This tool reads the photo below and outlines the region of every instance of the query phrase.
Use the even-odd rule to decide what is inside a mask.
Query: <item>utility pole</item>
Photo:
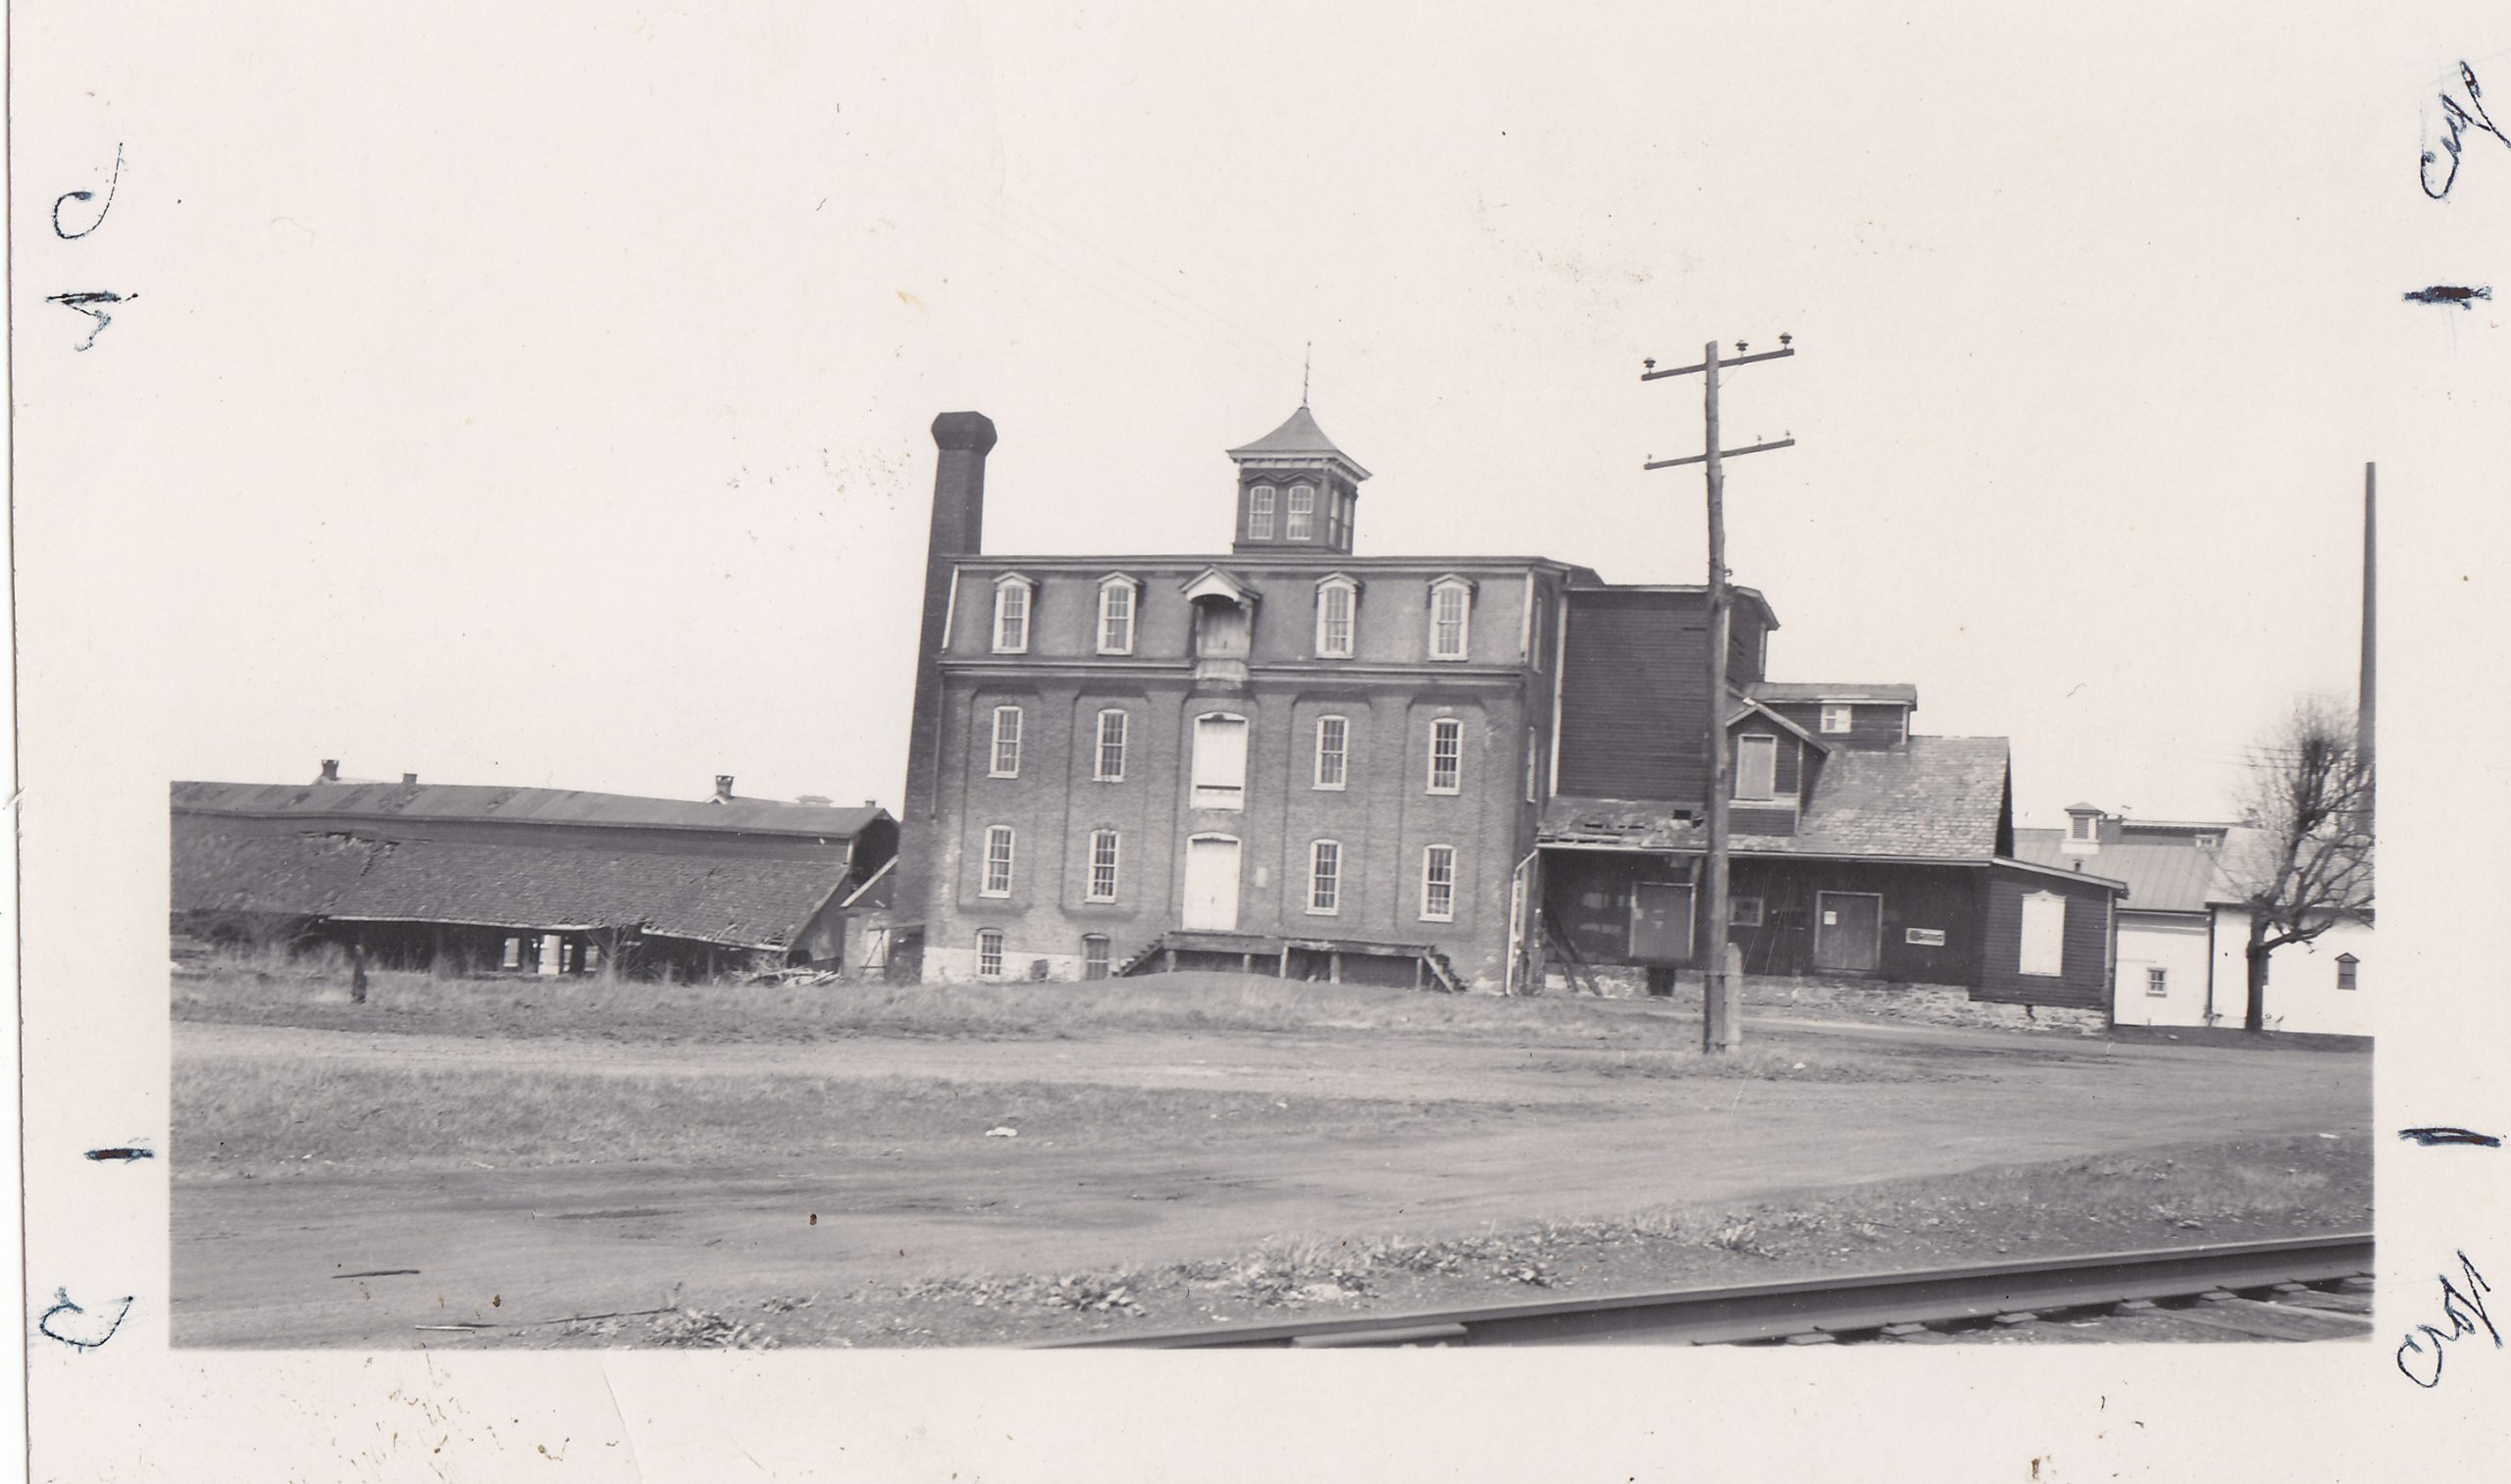
[[[1714,1054],[1730,1051],[1740,1045],[1739,987],[1729,969],[1729,848],[1728,806],[1732,788],[1724,710],[1732,604],[1724,556],[1723,459],[1793,445],[1792,436],[1736,449],[1720,448],[1719,373],[1723,368],[1793,356],[1790,335],[1780,335],[1781,350],[1747,355],[1747,342],[1736,342],[1736,355],[1721,361],[1716,340],[1705,345],[1702,364],[1661,371],[1647,361],[1642,382],[1705,373],[1705,446],[1703,454],[1644,463],[1645,471],[1704,463],[1707,487],[1708,554],[1708,692],[1707,882],[1706,942],[1698,954],[1704,975],[1703,1049]]]

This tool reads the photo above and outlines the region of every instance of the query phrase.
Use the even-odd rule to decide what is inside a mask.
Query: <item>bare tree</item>
[[[2265,1030],[2265,993],[2272,953],[2289,944],[2310,942],[2342,922],[2368,915],[2373,903],[2372,836],[2373,778],[2370,757],[2358,748],[2354,716],[2332,703],[2314,699],[2299,702],[2286,720],[2253,754],[2251,779],[2242,803],[2250,836],[2227,861],[2226,873],[2232,891],[2248,909],[2246,1030]]]

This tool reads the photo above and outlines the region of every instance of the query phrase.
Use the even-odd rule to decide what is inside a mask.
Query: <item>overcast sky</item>
[[[2395,541],[2441,538],[2431,430],[2461,416],[2501,311],[2402,306],[2400,288],[2497,267],[2511,152],[2480,137],[2447,207],[2418,189],[2449,44],[2391,18],[2284,27],[2179,4],[2097,8],[1640,7],[1459,26],[1448,7],[1283,4],[1243,16],[1122,5],[695,10],[640,18],[608,6],[449,7],[405,29],[327,10],[179,12],[145,55],[102,61],[112,86],[30,80],[77,128],[45,142],[46,182],[102,187],[115,138],[129,136],[108,227],[80,243],[79,275],[140,291],[88,354],[46,362],[26,395],[111,436],[31,450],[81,472],[81,493],[21,512],[21,549],[55,555],[26,592],[54,646],[28,648],[29,678],[88,663],[179,778],[294,781],[333,755],[353,775],[699,795],[724,772],[747,794],[898,799],[937,411],[973,407],[997,421],[986,542],[996,552],[1222,551],[1230,532],[1231,447],[1289,414],[1313,340],[1315,415],[1361,463],[1360,551],[1549,554],[1631,583],[1702,579],[1700,473],[1639,469],[1699,444],[1699,382],[1638,383],[1642,357],[1688,362],[1711,336],[1802,353],[1729,378],[1728,441],[1800,440],[1730,467],[1731,566],[1773,604],[1772,678],[1915,683],[1921,732],[2010,737],[2024,823],[2078,798],[2165,818],[2222,814],[2241,752],[2302,691],[2352,695],[2362,466],[2381,459]],[[189,68],[190,47],[251,33],[240,69]],[[84,330],[24,282],[20,325]]]

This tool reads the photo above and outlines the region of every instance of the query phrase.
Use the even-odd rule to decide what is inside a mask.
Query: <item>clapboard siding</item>
[[[1703,599],[1696,593],[1582,591],[1570,593],[1565,658],[1563,670],[1560,793],[1576,795],[1693,803],[1705,797],[1707,688]]]
[[[1991,868],[1983,941],[1984,960],[1973,999],[2100,1009],[2108,1003],[2113,893],[2094,882],[2070,882],[2062,877],[2000,866]],[[2024,975],[2021,970],[2023,901],[2025,896],[2042,891],[2056,891],[2067,902],[2060,976]]]

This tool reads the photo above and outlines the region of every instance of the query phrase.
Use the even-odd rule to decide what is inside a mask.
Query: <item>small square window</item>
[[[1852,731],[1854,710],[1853,705],[1845,703],[1826,703],[1821,706],[1819,730],[1824,734],[1844,734]]]
[[[1732,927],[1759,927],[1765,922],[1764,899],[1757,896],[1729,896],[1729,922]]]
[[[2167,997],[2169,993],[2167,968],[2149,965],[2146,970],[2145,992],[2150,997]]]

